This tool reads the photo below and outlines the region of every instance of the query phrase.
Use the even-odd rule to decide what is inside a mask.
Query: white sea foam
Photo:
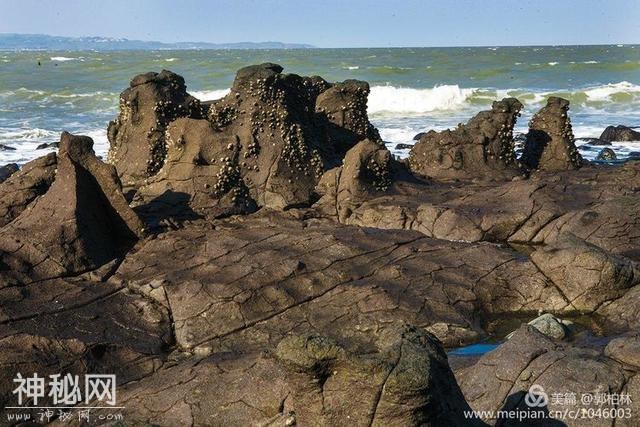
[[[345,68],[345,69],[352,70],[357,70],[361,67],[357,66],[348,66],[346,67]]]
[[[611,95],[618,93],[625,93],[631,95],[640,95],[640,86],[631,83],[624,80],[623,82],[608,84],[607,85],[589,88],[584,91],[589,100],[596,100],[601,101],[610,99]]]
[[[475,89],[462,89],[457,85],[443,85],[428,89],[405,88],[390,86],[375,86],[371,88],[371,92],[368,101],[368,112],[372,114],[388,112],[391,113],[422,113],[440,110],[449,110],[463,107],[468,99],[473,93]]]
[[[84,59],[82,58],[67,57],[61,56],[57,56],[53,57],[50,57],[50,60],[58,62],[72,61]]]
[[[165,61],[168,62],[174,62],[178,60],[178,58],[166,58]]]
[[[548,65],[553,66],[558,65],[558,62],[548,62]]]
[[[203,101],[216,100],[222,98],[227,95],[230,91],[230,89],[219,89],[217,90],[210,90],[192,91],[188,91],[191,95]]]

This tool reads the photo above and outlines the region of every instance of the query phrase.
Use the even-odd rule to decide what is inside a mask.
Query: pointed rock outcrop
[[[521,174],[520,168],[515,156],[513,138],[513,128],[522,107],[521,103],[516,98],[506,98],[492,104],[492,110],[480,112],[465,125],[460,124],[455,130],[447,130],[440,132],[430,131],[423,135],[410,151],[408,163],[413,175],[440,180],[471,179],[486,180],[501,180],[510,179]]]
[[[110,145],[108,161],[116,167],[124,186],[137,186],[150,176],[152,176],[162,167],[166,152],[165,137],[164,133],[169,123],[179,117],[189,117],[200,118],[204,116],[204,111],[198,100],[187,93],[184,78],[170,71],[164,70],[159,73],[152,72],[135,76],[129,86],[120,96],[120,111],[118,117],[108,125],[108,137]]]
[[[379,141],[379,134],[367,119],[366,105],[369,88],[366,82],[348,81],[332,85],[319,77],[303,77],[293,74],[283,74],[280,65],[268,63],[239,69],[229,94],[222,99],[208,103],[207,119],[178,119],[166,127],[163,138],[166,156],[163,160],[164,167],[140,188],[139,195],[142,200],[135,202],[141,205],[152,201],[172,204],[183,201],[199,214],[216,217],[253,211],[258,206],[279,209],[310,204],[315,196],[314,190],[325,169],[339,165],[347,150],[366,137]]]
[[[54,180],[57,166],[57,158],[55,152],[26,163],[21,169],[13,174],[0,184],[0,228],[10,222],[26,209],[28,205],[38,197],[46,192]]]
[[[529,124],[529,131],[526,138],[523,154],[521,160],[528,168],[551,171],[556,171],[576,169],[582,166],[582,158],[576,147],[571,124],[568,114],[569,106],[569,100],[557,97],[549,97],[547,105],[534,115]]]
[[[133,245],[144,232],[143,224],[129,206],[122,193],[120,184],[114,167],[99,160],[94,154],[92,138],[84,136],[75,136],[64,132],[61,138],[56,179],[45,195],[35,201],[12,222],[0,231],[0,250],[3,262],[8,269],[25,277],[30,281],[78,273],[96,268],[121,255]]]
[[[366,200],[387,190],[391,183],[391,172],[390,167],[391,155],[384,145],[367,139],[360,142],[346,153],[342,166],[332,169],[324,174],[316,190],[322,196],[315,206],[330,215],[337,215],[340,222],[344,222],[350,217],[352,212]]]

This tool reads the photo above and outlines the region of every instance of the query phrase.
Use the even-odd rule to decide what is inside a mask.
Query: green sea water
[[[22,163],[47,152],[35,149],[39,144],[57,140],[62,129],[94,137],[97,152],[104,155],[107,149],[106,126],[117,113],[118,96],[134,75],[149,71],[171,70],[185,77],[190,93],[204,100],[223,96],[232,83],[236,70],[247,65],[264,62],[274,62],[283,66],[286,72],[308,75],[319,75],[332,82],[352,78],[369,81],[371,88],[368,109],[371,121],[377,126],[388,145],[398,156],[406,155],[406,151],[394,150],[397,143],[410,143],[416,133],[430,129],[444,129],[465,121],[478,111],[488,108],[493,100],[513,95],[525,104],[525,110],[516,127],[516,132],[525,132],[528,119],[550,94],[562,96],[571,101],[571,116],[576,137],[597,137],[606,126],[618,124],[640,127],[640,46],[630,45],[606,46],[429,48],[360,49],[240,50],[85,51],[2,51],[0,45],[0,143],[16,149],[0,151],[0,164],[12,161]],[[614,149],[623,157],[631,151],[640,151],[640,143],[614,144]],[[595,157],[596,149],[585,145],[580,149],[587,158]]]

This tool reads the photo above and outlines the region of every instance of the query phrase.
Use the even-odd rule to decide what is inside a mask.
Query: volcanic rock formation
[[[138,179],[136,187],[141,187],[135,204],[187,205],[199,214],[214,217],[255,210],[257,205],[281,209],[310,203],[314,196],[313,191],[324,171],[339,164],[347,150],[364,138],[380,141],[378,133],[367,119],[366,104],[369,87],[367,83],[353,80],[331,85],[319,77],[302,77],[292,74],[283,74],[280,65],[268,63],[244,68],[238,71],[230,93],[222,99],[200,105],[186,94],[183,79],[169,72],[137,76],[132,82],[132,87],[123,92],[120,116],[110,127],[111,143],[110,158],[123,177],[144,178],[144,183]],[[153,158],[151,167],[141,172],[140,158]],[[141,133],[153,119],[155,124],[141,145]],[[191,121],[174,120],[178,117],[189,117]],[[206,105],[206,119],[199,117]]]
[[[640,141],[640,132],[637,131],[629,127],[621,125],[616,126],[608,126],[603,132],[600,137],[600,140],[607,142],[620,141]]]
[[[43,375],[101,373],[118,375],[117,403],[127,425],[484,425],[464,411],[528,410],[523,402],[530,388],[537,384],[550,393],[607,391],[640,394],[638,329],[640,325],[640,163],[579,165],[571,153],[572,142],[566,102],[554,97],[533,121],[526,154],[539,170],[530,174],[515,159],[511,129],[522,105],[516,99],[501,100],[454,131],[428,132],[412,150],[408,164],[392,159],[366,115],[367,83],[354,81],[331,84],[320,78],[286,74],[274,63],[241,68],[227,97],[202,104],[186,93],[183,79],[169,72],[139,75],[124,93],[119,119],[110,126],[112,167],[94,155],[91,138],[62,134],[60,151],[27,164],[0,185],[0,420],[17,404],[13,380],[18,372]],[[482,357],[447,355],[444,350],[490,339],[505,342]],[[633,400],[631,417],[597,425],[638,425],[639,404]],[[118,174],[130,185],[125,199]],[[509,336],[515,322],[530,323]],[[551,401],[541,411],[563,409]],[[109,411],[95,410],[91,419],[104,424],[97,416]],[[51,395],[37,403],[52,406]],[[568,426],[586,425],[566,419]],[[537,137],[549,135],[546,145]]]
[[[57,165],[57,160],[55,152],[26,163],[22,169],[14,173],[8,178],[0,184],[0,227],[4,226],[15,218],[35,199],[46,192],[49,188],[55,177]]]
[[[126,186],[137,185],[156,173],[163,165],[166,149],[164,133],[168,124],[179,117],[203,117],[204,111],[198,100],[187,93],[183,77],[166,70],[159,73],[152,72],[139,75],[133,78],[129,86],[120,96],[120,111],[117,118],[109,123],[108,134],[110,145],[108,156],[109,162],[116,166],[120,178]]]
[[[368,140],[363,140],[347,152],[342,165],[325,173],[318,184],[317,192],[323,197],[315,205],[328,214],[337,215],[339,222],[345,222],[355,208],[359,207],[365,200],[387,190],[391,183],[391,172],[390,168],[391,154],[382,144]]]
[[[582,166],[583,160],[576,147],[571,124],[568,114],[569,106],[569,101],[558,97],[549,97],[546,106],[536,113],[529,123],[529,131],[525,142],[524,151],[521,159],[522,163],[531,169],[554,171],[576,169]]]
[[[448,130],[440,132],[430,131],[423,135],[411,150],[408,163],[411,170],[415,175],[442,180],[466,179],[493,180],[510,179],[521,174],[520,168],[515,156],[512,130],[523,104],[514,98],[506,98],[501,101],[494,101],[491,111],[481,111],[465,125],[460,124],[454,131]]]
[[[55,180],[45,195],[35,201],[12,222],[0,230],[0,249],[3,263],[13,272],[26,276],[31,281],[55,277],[95,269],[121,255],[143,234],[144,225],[129,207],[121,191],[115,168],[100,161],[93,152],[93,142],[90,137],[76,136],[64,132],[61,139]]]

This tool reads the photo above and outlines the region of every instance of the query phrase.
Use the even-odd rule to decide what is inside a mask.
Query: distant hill
[[[152,41],[131,40],[123,38],[95,37],[68,37],[34,34],[0,33],[0,50],[121,50],[200,49],[300,49],[313,48],[314,46],[307,44],[272,42],[248,42],[226,43],[190,42],[167,43]]]

